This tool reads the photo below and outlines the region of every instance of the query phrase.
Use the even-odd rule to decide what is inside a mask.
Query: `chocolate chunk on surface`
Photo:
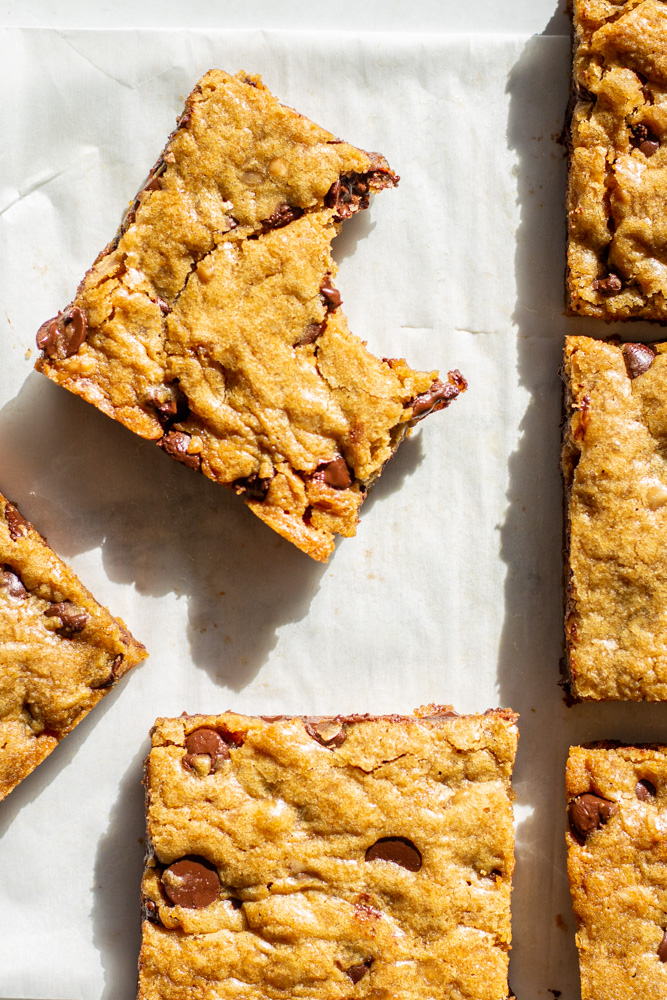
[[[304,720],[304,727],[307,733],[314,739],[322,745],[334,749],[340,747],[345,742],[346,736],[346,731],[341,721],[335,718],[315,718]]]
[[[635,793],[637,798],[641,801],[648,801],[656,796],[656,789],[654,784],[648,779],[640,779],[635,786]]]
[[[219,897],[221,888],[220,880],[216,869],[203,859],[193,858],[185,858],[170,865],[162,874],[162,883],[165,892],[173,904],[187,908],[200,909],[207,907]]]
[[[628,375],[632,379],[636,378],[646,373],[651,366],[656,356],[656,352],[650,345],[639,343],[625,343],[622,348],[624,360]]]
[[[216,771],[223,762],[230,759],[229,747],[219,732],[213,729],[203,727],[190,733],[185,740],[186,753],[183,758],[183,766],[196,771],[197,763],[196,758],[201,755],[206,755],[209,759],[211,770]]]
[[[349,330],[342,309],[331,245],[345,218],[369,206],[372,194],[397,185],[398,179],[382,156],[353,147],[273,98],[259,78],[212,69],[191,92],[183,114],[116,234],[83,278],[72,304],[39,330],[39,370],[146,439],[157,442],[169,456],[237,492],[257,517],[313,558],[325,562],[334,550],[336,536],[353,537],[367,492],[410,429],[413,401],[430,389],[439,373],[413,371],[403,359],[379,360]],[[339,453],[345,457],[350,478],[335,499],[313,472]],[[185,395],[188,408],[176,409],[168,388],[177,384]]]
[[[321,481],[327,485],[337,489],[346,489],[352,484],[352,478],[350,472],[345,460],[341,455],[325,463],[314,472],[312,478]]]
[[[615,804],[597,795],[590,793],[586,793],[579,796],[568,805],[568,817],[572,833],[583,843],[595,831],[601,828],[616,810]]]
[[[667,962],[667,930],[663,934],[663,935],[657,950],[658,957],[661,962]]]
[[[419,871],[422,865],[422,856],[418,848],[409,839],[402,837],[384,837],[368,848],[365,855],[366,861],[381,860],[393,863],[413,872]]]
[[[69,567],[58,558],[36,529],[0,494],[0,645],[2,649],[0,696],[0,801],[14,789],[56,746],[82,720],[120,676],[146,656],[143,646],[134,640],[122,623],[96,602]],[[85,637],[73,640],[85,626]]]
[[[510,780],[517,739],[515,717],[510,711],[452,718],[430,705],[413,716],[250,717],[233,714],[156,720],[146,771],[147,836],[156,854],[148,857],[142,885],[143,898],[155,904],[162,926],[147,920],[142,925],[139,1000],[178,1000],[171,987],[176,969],[179,989],[195,1000],[214,996],[232,1000],[242,983],[243,1000],[265,1000],[270,991],[287,1000],[301,996],[313,1000],[378,995],[405,1000],[506,1000],[513,832]],[[219,894],[205,906],[174,905],[167,884],[185,851],[190,859],[215,867],[221,879]],[[212,780],[196,781],[179,763],[195,735],[205,730],[233,734],[241,744]],[[335,752],[327,752],[308,729],[328,738],[342,725],[348,736]],[[499,876],[480,890],[479,870],[495,870]],[[424,857],[417,871],[417,832]],[[366,850],[376,844],[376,860],[366,861]]]

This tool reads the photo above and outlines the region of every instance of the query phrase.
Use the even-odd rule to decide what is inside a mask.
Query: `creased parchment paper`
[[[139,939],[138,893],[143,851],[142,763],[155,716],[233,709],[249,713],[407,712],[433,700],[469,713],[502,704],[522,713],[516,777],[517,856],[510,983],[519,998],[579,997],[573,921],[564,871],[563,768],[568,744],[596,738],[667,740],[663,706],[564,706],[557,683],[560,649],[559,359],[565,332],[601,332],[601,327],[562,318],[564,157],[557,142],[567,98],[568,38],[268,33],[15,30],[0,33],[3,133],[0,179],[0,488],[16,501],[100,600],[125,619],[150,655],[0,807],[0,996],[39,1000],[133,1000]],[[197,78],[211,67],[259,72],[278,98],[360,147],[383,152],[403,180],[347,225],[333,247],[341,268],[337,279],[351,327],[380,356],[405,356],[415,368],[460,368],[470,381],[470,391],[447,411],[430,417],[401,449],[364,508],[357,538],[341,542],[328,566],[315,564],[256,520],[235,496],[181,466],[33,371],[35,330],[67,302],[150,168]],[[634,324],[633,338],[651,331]]]

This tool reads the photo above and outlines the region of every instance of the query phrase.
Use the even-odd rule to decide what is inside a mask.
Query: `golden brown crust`
[[[667,991],[667,953],[661,948],[667,926],[667,841],[664,835],[665,809],[667,805],[667,747],[659,745],[626,746],[615,744],[571,747],[567,768],[566,787],[569,822],[567,836],[569,881],[578,927],[577,935],[583,1000],[661,1000]]]
[[[82,585],[73,572],[56,556],[36,530],[19,513],[16,508],[0,494],[0,800],[25,778],[57,745],[131,667],[146,657],[146,649],[131,636],[122,622],[112,617]]]
[[[363,497],[414,421],[449,404],[466,386],[456,371],[442,385],[434,372],[414,372],[401,360],[378,360],[349,332],[333,282],[336,272],[330,245],[345,218],[367,207],[370,194],[399,181],[381,156],[356,149],[278,102],[256,78],[211,71],[197,85],[175,130],[117,235],[82,281],[74,302],[40,329],[37,342],[44,352],[36,368],[190,467],[236,490],[259,517],[314,558],[324,561],[332,551],[336,534],[354,535]]]
[[[566,406],[562,461],[566,492],[569,549],[566,553],[566,646],[572,695],[578,699],[667,700],[667,478],[664,461],[667,432],[667,344],[639,345],[599,341],[584,337],[567,337],[565,346],[564,367]]]
[[[667,110],[663,98],[667,81],[667,10],[661,0],[574,0],[573,104],[570,125],[570,161],[568,187],[568,272],[567,283],[569,312],[606,319],[641,319],[665,321],[667,314],[667,144]]]
[[[144,913],[139,1000],[213,999],[280,1000],[301,996],[316,1000],[372,996],[484,1000],[506,1000],[510,935],[509,906],[514,859],[510,780],[518,736],[514,712],[502,711],[458,718],[445,706],[426,706],[414,716],[365,716],[252,718],[231,713],[156,720],[146,772],[148,857],[143,884]],[[194,861],[214,890],[196,901],[179,864],[182,859]]]

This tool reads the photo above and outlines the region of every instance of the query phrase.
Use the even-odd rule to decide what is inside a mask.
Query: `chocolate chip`
[[[413,872],[419,871],[422,865],[422,857],[420,852],[417,848],[409,839],[402,837],[385,837],[380,839],[373,845],[366,850],[365,861],[381,860],[393,863]]]
[[[218,770],[222,763],[230,758],[228,746],[219,731],[204,727],[189,733],[185,740],[185,747],[187,752],[182,759],[183,766],[189,769],[193,768],[195,756],[204,755],[210,756],[211,768],[214,771]]]
[[[153,389],[148,396],[147,402],[156,412],[158,420],[165,431],[170,430],[173,424],[184,421],[189,417],[191,411],[187,397],[176,382],[169,386]],[[166,392],[171,394],[165,397]]]
[[[667,962],[667,931],[664,931],[662,939],[658,947],[657,953],[659,958],[661,962]]]
[[[0,572],[0,586],[5,587],[10,596],[18,598],[28,598],[28,592],[18,574],[9,565],[5,564]]]
[[[428,391],[416,397],[412,404],[414,420],[420,420],[432,412],[445,408],[459,395],[460,387],[451,383],[443,383],[440,379],[436,379]]]
[[[334,208],[339,219],[346,219],[358,211],[367,208],[369,203],[369,175],[354,174],[340,176],[332,185],[324,199],[325,207]]]
[[[369,959],[362,963],[354,965],[345,970],[354,985],[355,984],[360,981],[370,969],[373,960]]]
[[[282,228],[303,215],[303,209],[283,204],[277,208],[273,214],[262,222],[262,234],[271,230]]]
[[[170,305],[166,301],[159,297],[157,297],[156,301],[163,315],[167,315],[172,311]]]
[[[303,346],[314,342],[319,338],[326,328],[326,318],[321,324],[308,324],[300,338],[295,342],[294,346]]]
[[[568,818],[571,832],[582,845],[589,835],[606,823],[611,816],[615,813],[617,808],[616,804],[597,795],[590,793],[584,793],[573,800],[568,806]]]
[[[5,508],[5,518],[10,534],[11,540],[17,540],[21,534],[26,534],[31,526],[30,524],[13,505],[7,502]]]
[[[637,783],[635,789],[635,793],[638,800],[643,801],[648,801],[656,796],[656,788],[654,784],[647,779],[640,779]]]
[[[232,484],[238,494],[243,494],[245,498],[257,502],[264,502],[271,482],[271,478],[261,478],[254,474],[248,477],[238,479]]]
[[[167,896],[172,903],[186,908],[197,909],[205,908],[215,901],[220,895],[221,885],[217,870],[203,858],[184,858],[170,865],[162,874],[162,883]]]
[[[618,293],[622,290],[622,283],[620,278],[615,274],[611,273],[605,278],[594,279],[592,283],[592,288],[604,296],[612,296]]]
[[[84,628],[89,618],[89,614],[69,601],[53,603],[44,612],[45,617],[58,617],[61,621],[61,627],[56,630],[59,635],[68,638],[81,632]]]
[[[630,141],[633,146],[638,149],[647,157],[651,156],[660,148],[660,142],[656,135],[643,124],[638,124],[631,127],[631,137]]]
[[[281,715],[277,715],[271,716],[263,715],[259,717],[264,721],[269,723],[273,723],[279,721],[290,718],[289,716]]]
[[[340,747],[345,741],[347,734],[342,724],[339,720],[332,718],[315,718],[304,720],[304,727],[309,736],[325,747],[332,749]]]
[[[627,374],[633,380],[647,372],[658,353],[649,344],[635,343],[624,343],[622,349]]]
[[[331,275],[327,274],[323,280],[320,287],[320,293],[324,299],[328,311],[333,311],[341,305],[342,299],[339,291],[331,284]]]
[[[192,454],[188,452],[188,447],[191,440],[191,436],[185,432],[175,431],[171,431],[163,435],[158,444],[170,456],[194,470],[200,470],[201,466],[201,458],[199,454]]]
[[[86,339],[87,333],[87,323],[85,315],[79,307],[72,306],[54,318],[45,322],[38,331],[36,339],[37,345],[47,356],[52,357],[60,353],[66,358],[75,355]]]
[[[321,465],[312,475],[312,479],[321,481],[330,486],[336,489],[344,489],[349,487],[353,481],[348,467],[343,457],[340,455],[330,461]]]
[[[154,924],[161,925],[161,921],[157,905],[151,900],[143,898],[141,907],[142,911],[142,918]]]

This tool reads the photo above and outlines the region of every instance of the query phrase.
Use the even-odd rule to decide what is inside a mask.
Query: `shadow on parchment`
[[[517,866],[513,899],[513,947],[509,976],[518,998],[551,997],[551,991],[560,990],[561,1000],[581,1000],[574,930],[565,864],[564,771],[569,745],[596,739],[663,741],[667,738],[667,714],[662,706],[614,703],[566,707],[558,681],[562,644],[561,571],[562,495],[559,468],[561,389],[558,373],[566,334],[597,336],[624,335],[622,326],[564,317],[566,159],[564,147],[557,142],[562,130],[569,94],[569,36],[562,34],[560,9],[549,24],[549,37],[537,36],[529,41],[509,77],[510,110],[507,142],[518,158],[517,191],[521,220],[516,236],[515,269],[517,297],[513,319],[517,330],[516,359],[519,382],[530,397],[519,428],[518,446],[509,461],[508,513],[501,529],[501,555],[506,564],[505,613],[498,668],[501,703],[519,711],[521,736],[514,781],[518,808],[526,815],[517,825]],[[632,324],[632,339],[656,339],[655,326]],[[544,905],[547,898],[554,900],[552,910]]]

